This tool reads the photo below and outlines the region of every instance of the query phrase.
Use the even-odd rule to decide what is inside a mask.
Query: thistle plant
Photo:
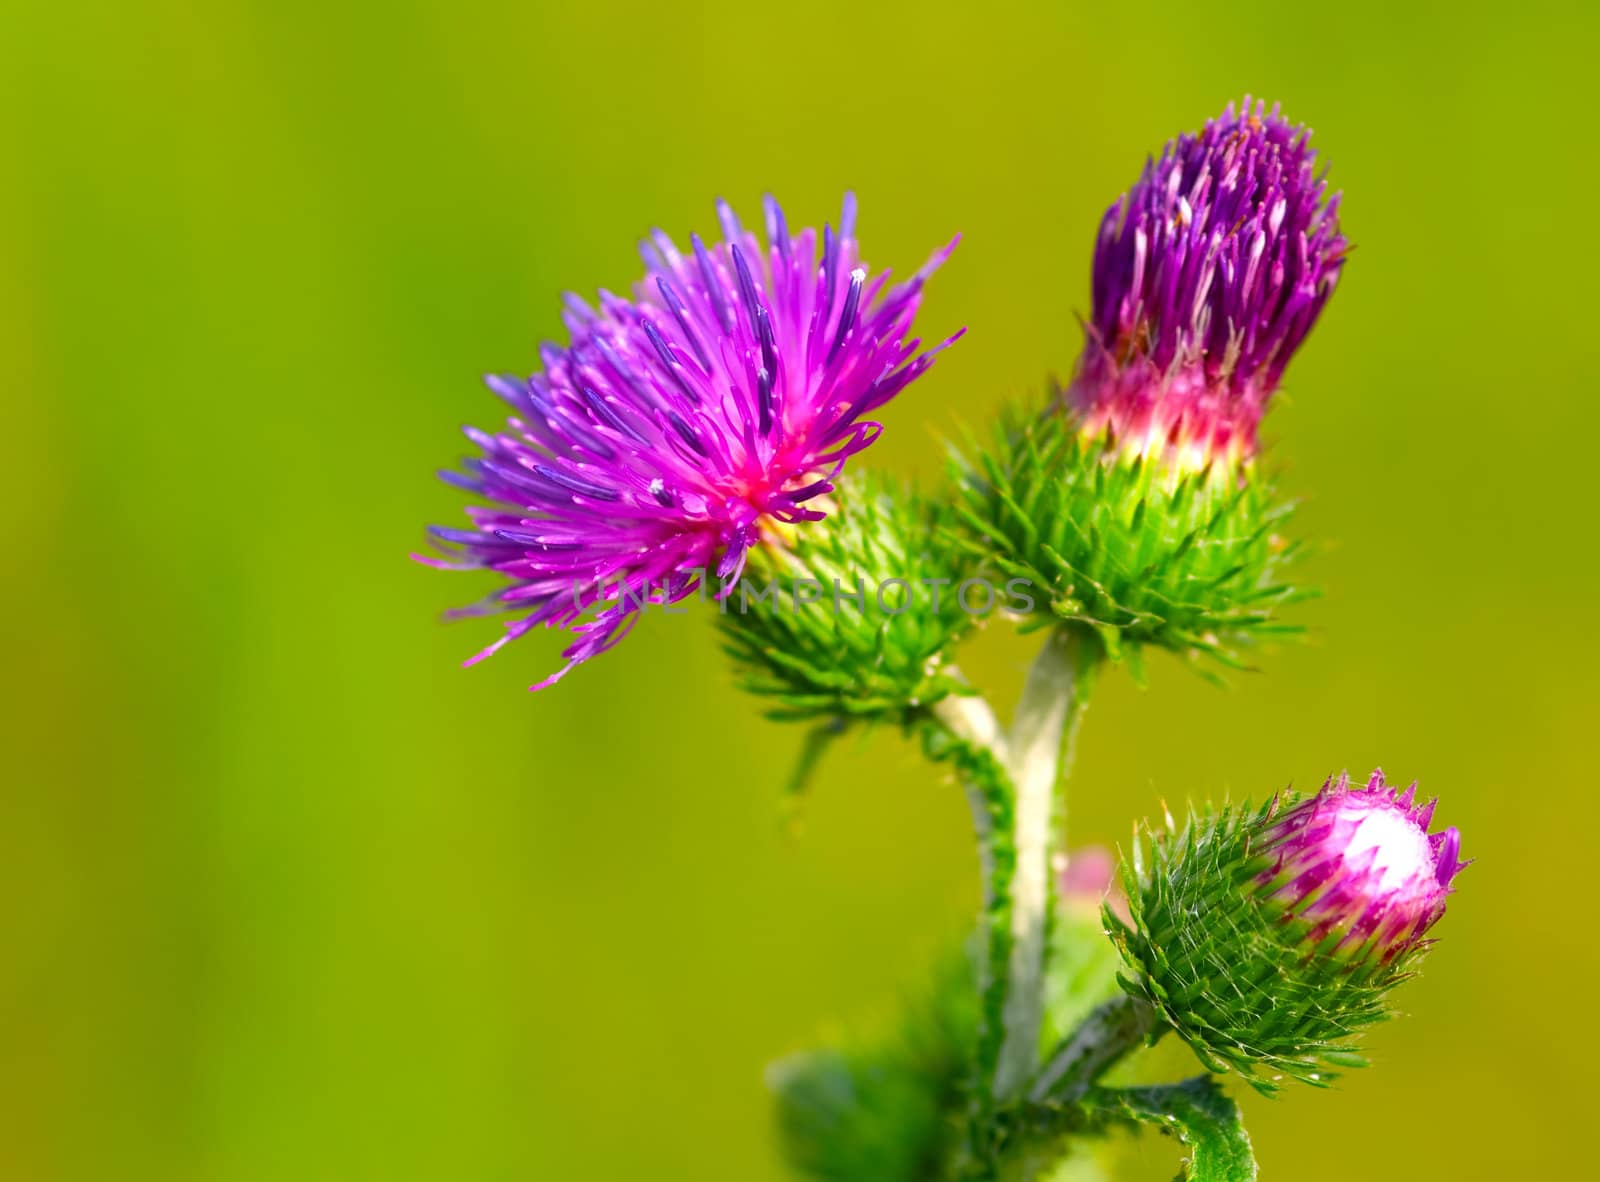
[[[1294,631],[1290,513],[1259,457],[1261,419],[1342,276],[1347,246],[1306,130],[1248,99],[1163,150],[1101,220],[1081,356],[1071,381],[967,439],[941,486],[917,489],[852,469],[883,428],[876,418],[960,333],[924,353],[912,330],[928,281],[954,242],[898,286],[867,278],[849,196],[837,228],[792,233],[770,198],[759,238],[719,202],[720,241],[682,251],[658,231],[642,245],[647,274],[632,298],[567,299],[568,345],[544,345],[534,375],[488,379],[512,413],[498,432],[466,431],[479,452],[443,478],[478,498],[467,528],[433,527],[430,566],[497,571],[505,583],[486,600],[452,615],[505,614],[510,622],[482,656],[539,627],[569,633],[564,666],[537,689],[611,648],[651,609],[700,595],[738,678],[775,720],[808,726],[796,786],[850,726],[899,728],[967,795],[982,881],[979,915],[889,1031],[784,1058],[771,1069],[780,1140],[798,1173],[835,1182],[1094,1178],[1109,1135],[1153,1127],[1186,1143],[1185,1177],[1212,1181],[1256,1178],[1252,1147],[1222,1081],[1232,1075],[1269,1094],[1287,1079],[1320,1085],[1359,1062],[1364,1031],[1389,1013],[1389,992],[1417,971],[1462,865],[1456,829],[1428,833],[1434,810],[1375,774],[1363,789],[1339,775],[1314,794],[1192,810],[1185,821],[1138,829],[1116,882],[1106,850],[1067,851],[1065,802],[1079,733],[1096,680],[1126,669],[1142,680],[1144,652],[1161,648],[1197,665],[1239,666],[1263,635]],[[1007,725],[960,669],[959,649],[995,623],[1035,635],[1040,647]],[[1194,1052],[1193,1078],[1151,1084],[1143,1051],[1170,1033]]]

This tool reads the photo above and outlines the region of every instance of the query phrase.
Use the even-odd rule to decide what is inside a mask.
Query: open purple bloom
[[[944,344],[919,355],[920,340],[908,339],[926,280],[955,247],[953,241],[904,283],[889,288],[887,271],[869,282],[855,242],[856,199],[847,193],[838,229],[790,233],[776,201],[765,201],[765,245],[742,227],[727,203],[717,203],[724,240],[709,247],[696,235],[684,253],[660,230],[640,245],[648,273],[630,302],[602,290],[597,309],[568,294],[564,318],[572,343],[541,346],[542,371],[526,379],[492,375],[487,385],[513,409],[505,428],[494,435],[467,427],[466,435],[482,452],[440,476],[490,503],[468,508],[473,528],[429,530],[449,559],[419,558],[442,569],[492,569],[512,579],[511,585],[458,615],[514,613],[502,637],[467,663],[475,662],[538,625],[575,632],[563,669],[532,688],[542,688],[622,639],[646,604],[680,601],[713,574],[725,590],[739,579],[749,548],[774,527],[821,519],[814,500],[829,492],[846,459],[875,442],[882,428],[868,417],[927,369]]]
[[[1385,784],[1381,771],[1375,771],[1364,789],[1351,789],[1348,774],[1327,782],[1319,792],[1273,820],[1258,839],[1255,852],[1272,860],[1255,881],[1284,915],[1311,924],[1308,938],[1342,955],[1375,956],[1386,961],[1416,946],[1443,913],[1454,876],[1461,870],[1459,832],[1453,827],[1431,835],[1427,831],[1437,802],[1415,803],[1415,783],[1402,792]]]
[[[1233,464],[1254,456],[1259,423],[1291,357],[1312,327],[1337,283],[1348,247],[1338,228],[1338,195],[1329,197],[1309,146],[1310,132],[1246,97],[1237,113],[1232,105],[1198,134],[1175,138],[1103,217],[1093,263],[1091,320],[1069,400],[1088,434],[1107,434],[1118,450],[1183,469],[1204,468],[1215,458]]]

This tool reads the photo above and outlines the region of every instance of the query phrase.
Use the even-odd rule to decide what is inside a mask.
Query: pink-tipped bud
[[[1348,246],[1338,227],[1338,196],[1330,196],[1309,144],[1310,132],[1247,98],[1238,110],[1231,106],[1198,134],[1178,136],[1104,216],[1095,253],[1085,349],[1068,398],[1087,435],[1105,434],[1120,452],[1183,471],[1248,461],[1256,451],[1258,426],[1290,360],[1336,287]]]
[[[1416,804],[1414,783],[1403,792],[1385,784],[1381,770],[1374,772],[1365,788],[1351,789],[1348,775],[1328,780],[1317,794],[1276,818],[1263,835],[1257,851],[1273,860],[1256,881],[1274,905],[1307,925],[1307,938],[1319,943],[1331,940],[1331,950],[1343,954],[1373,953],[1387,960],[1415,946],[1443,913],[1453,878],[1465,864],[1459,860],[1459,832],[1453,827],[1431,835],[1427,831],[1435,803]]]
[[[1132,919],[1121,923],[1108,914],[1112,937],[1131,973],[1122,979],[1127,990],[1149,1002],[1214,1071],[1232,1066],[1262,1090],[1271,1091],[1285,1074],[1321,1086],[1340,1068],[1360,1061],[1351,1048],[1355,1033],[1388,1015],[1387,993],[1414,973],[1461,868],[1459,833],[1453,828],[1429,835],[1434,805],[1415,803],[1415,786],[1397,792],[1376,771],[1364,788],[1351,789],[1348,775],[1329,780],[1308,799],[1276,798],[1263,807],[1229,807],[1194,816],[1181,832],[1169,818],[1166,827],[1145,832],[1135,843],[1131,869],[1125,872]]]

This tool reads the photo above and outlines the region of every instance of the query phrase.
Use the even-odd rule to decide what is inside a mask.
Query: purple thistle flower
[[[1385,962],[1415,947],[1443,913],[1453,879],[1466,864],[1459,860],[1459,832],[1453,827],[1431,835],[1427,832],[1437,801],[1416,804],[1414,783],[1403,792],[1386,785],[1381,771],[1375,771],[1364,789],[1351,789],[1348,775],[1328,780],[1317,794],[1274,819],[1260,836],[1255,852],[1271,860],[1255,881],[1281,915],[1311,925],[1306,938],[1361,961],[1373,954]]]
[[[1204,468],[1216,457],[1236,465],[1256,452],[1258,425],[1286,367],[1335,288],[1348,247],[1337,226],[1338,194],[1328,197],[1323,177],[1314,171],[1309,131],[1246,97],[1237,114],[1232,104],[1197,135],[1179,135],[1146,168],[1134,187],[1109,208],[1101,223],[1092,274],[1092,318],[1085,328],[1086,346],[1067,398],[1089,435],[1105,434],[1123,453],[1158,458],[1178,469]]]
[[[513,582],[480,604],[450,614],[518,613],[501,638],[466,663],[472,664],[537,626],[566,628],[580,638],[565,650],[566,666],[533,689],[552,685],[576,665],[614,646],[647,604],[679,602],[713,572],[725,592],[739,579],[750,547],[781,527],[823,518],[815,500],[828,492],[848,458],[875,442],[882,428],[869,417],[930,366],[936,354],[961,334],[919,355],[920,340],[908,338],[926,280],[956,246],[954,240],[904,283],[887,288],[887,271],[869,283],[855,241],[856,199],[847,193],[837,233],[830,227],[790,234],[776,201],[765,199],[765,246],[719,201],[723,241],[709,247],[695,235],[686,254],[659,230],[639,246],[648,271],[631,302],[601,290],[596,310],[569,293],[563,318],[572,344],[541,346],[542,371],[526,379],[492,375],[486,382],[514,411],[498,434],[464,429],[481,453],[440,477],[491,503],[468,508],[472,529],[430,528],[435,544],[450,560],[416,556],[440,569],[491,569]]]

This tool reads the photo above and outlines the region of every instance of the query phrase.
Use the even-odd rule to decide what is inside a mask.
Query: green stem
[[[1028,674],[1006,753],[1016,792],[1014,841],[1016,868],[1011,887],[1011,947],[1004,1014],[1005,1035],[994,1077],[994,1092],[1002,1101],[1019,1093],[1037,1067],[1043,1012],[1045,958],[1052,850],[1058,838],[1055,813],[1059,790],[1075,755],[1076,737],[1099,654],[1097,639],[1084,629],[1059,629],[1050,635]]]
[[[1145,1041],[1157,1024],[1155,1011],[1147,1002],[1126,995],[1102,1004],[1089,1014],[1074,1033],[1052,1054],[1030,1089],[1028,1099],[1032,1102],[1072,1103],[1081,1098],[1110,1067]]]
[[[1076,655],[1074,659],[1075,681],[1073,696],[1068,708],[1068,716],[1062,732],[1059,758],[1056,775],[1056,848],[1066,851],[1066,786],[1075,768],[1079,735],[1104,652],[1098,637],[1091,633],[1085,632],[1075,636]]]
[[[983,901],[978,930],[979,1035],[975,1067],[980,1085],[972,1089],[973,1110],[969,1113],[967,1157],[980,1178],[992,1157],[993,1094],[988,1086],[1004,1035],[1003,1012],[1010,944],[1010,885],[1014,876],[1012,805],[1015,795],[1005,766],[1006,739],[991,708],[980,696],[951,696],[933,705],[930,712],[951,743],[942,756],[954,762],[971,810],[981,866]]]
[[[1006,740],[994,711],[984,697],[973,695],[949,695],[931,706],[931,713],[954,738],[969,746],[990,752],[1004,761],[1006,749]],[[959,672],[952,665],[946,671],[948,676],[959,677]]]
[[[1065,1153],[1065,1139],[1097,1126],[1095,1109],[1111,1107],[1119,1097],[1137,1098],[1139,1091],[1121,1092],[1095,1087],[1102,1076],[1126,1056],[1165,1032],[1153,1007],[1141,999],[1122,996],[1098,1006],[1057,1049],[1032,1084],[1025,1099],[1014,1102],[996,1118],[1003,1127],[996,1139],[1010,1144],[1009,1161],[995,1162],[995,1172],[981,1177],[987,1182],[1001,1177],[1010,1182],[1030,1182]]]

